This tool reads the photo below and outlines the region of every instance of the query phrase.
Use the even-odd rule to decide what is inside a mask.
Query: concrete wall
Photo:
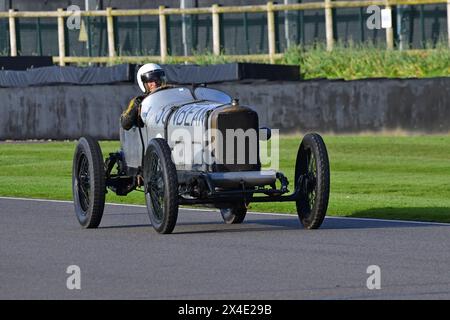
[[[126,107],[130,97],[137,94],[139,89],[128,83],[127,85],[76,86],[50,86],[19,88],[0,88],[0,96],[2,117],[0,117],[0,139],[75,139],[83,135],[90,135],[100,139],[117,139],[119,132],[119,117],[122,109]]]
[[[382,79],[347,81],[334,81],[320,80],[297,82],[275,83],[239,85],[239,86],[227,84],[218,86],[231,94],[241,97],[242,102],[256,106],[261,115],[262,121],[275,128],[280,128],[285,131],[309,131],[314,130],[323,132],[349,133],[366,131],[401,130],[430,133],[450,132],[450,78],[435,78],[433,79],[410,79],[406,80],[392,79]]]
[[[221,89],[240,99],[241,103],[254,107],[259,112],[261,124],[281,129],[281,133],[312,131],[342,133],[353,133],[370,131],[395,130],[429,133],[450,133],[450,78],[436,78],[434,79],[335,81],[322,80],[293,82],[224,83],[210,86]],[[100,139],[118,139],[119,117],[131,97],[140,93],[134,84],[113,85],[83,86],[51,86],[20,88],[0,88],[0,139],[75,139],[83,135],[91,135]]]

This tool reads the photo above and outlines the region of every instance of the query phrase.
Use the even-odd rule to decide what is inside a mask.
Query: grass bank
[[[366,44],[367,45],[336,46],[332,52],[326,51],[324,47],[320,46],[308,48],[294,47],[287,51],[278,63],[299,65],[302,74],[305,79],[321,78],[350,80],[368,78],[417,78],[440,77],[450,76],[450,51],[447,46],[440,45],[433,49],[417,50],[388,50],[374,45]]]

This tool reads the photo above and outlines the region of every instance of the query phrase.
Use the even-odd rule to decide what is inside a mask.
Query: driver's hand
[[[147,96],[148,95],[140,95],[142,96],[137,96],[135,99],[135,104],[139,105],[139,107],[142,102]]]

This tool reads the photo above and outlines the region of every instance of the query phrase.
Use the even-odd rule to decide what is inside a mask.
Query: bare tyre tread
[[[103,215],[104,209],[106,188],[105,183],[105,172],[102,152],[97,140],[88,136],[80,138],[75,149],[72,172],[72,181],[73,197],[76,215],[81,226],[85,228],[97,228],[101,221]],[[90,190],[88,207],[83,208],[81,203],[79,190],[80,186],[78,177],[80,161],[83,156],[85,157],[88,163],[89,171],[89,182]]]
[[[158,233],[165,234],[172,233],[175,227],[178,215],[178,182],[176,168],[171,158],[171,150],[166,141],[161,138],[154,138],[149,143],[146,153],[144,166],[144,178],[146,187],[150,178],[149,168],[145,167],[149,163],[152,152],[155,152],[161,162],[164,185],[163,214],[162,220],[160,222],[155,216],[151,208],[151,198],[146,191],[146,200],[148,213],[153,227]]]
[[[311,133],[304,136],[298,152],[295,177],[296,179],[296,184],[298,184],[298,179],[300,172],[304,170],[303,166],[308,149],[314,156],[317,173],[315,185],[315,200],[313,206],[308,213],[308,210],[304,193],[301,198],[296,202],[298,215],[301,222],[306,229],[316,229],[320,227],[324,220],[328,206],[330,187],[330,175],[328,153],[324,142],[321,136],[315,133]]]

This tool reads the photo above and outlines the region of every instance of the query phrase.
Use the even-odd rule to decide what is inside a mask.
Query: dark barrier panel
[[[421,133],[450,133],[450,78],[434,78],[430,79],[381,79],[350,81],[332,81],[322,80],[291,82],[260,82],[248,83],[236,82],[219,84],[210,86],[226,91],[240,100],[242,105],[250,105],[259,113],[261,126],[265,125],[282,130],[281,133],[314,131],[339,133],[378,132],[385,130],[402,130]],[[21,88],[0,88],[1,113],[0,122],[0,139],[75,139],[86,134],[101,139],[119,139],[119,117],[122,110],[126,108],[129,99],[141,93],[136,84],[76,86],[64,85]]]
[[[166,72],[169,83],[184,84],[192,84],[213,83],[229,81],[248,80],[266,80],[273,81],[277,80],[292,81],[296,81],[300,80],[300,70],[299,66],[285,65],[277,65],[253,63],[226,63],[228,64],[209,65],[205,66],[197,65],[161,65]]]
[[[123,82],[130,82],[135,81],[137,71],[139,66],[131,64],[123,64],[109,67],[61,67],[57,66],[38,68],[25,71],[20,71],[0,70],[0,87],[22,87],[55,84],[70,84],[77,85],[100,84],[113,84]],[[192,84],[211,83],[249,79],[296,81],[300,80],[300,71],[298,66],[278,65],[243,63],[230,63],[224,64],[203,66],[197,65],[162,65],[165,71],[169,82],[175,84]]]
[[[55,66],[32,69],[24,71],[20,71],[0,70],[0,87],[23,87],[44,85],[59,84],[87,85],[90,84],[110,84],[133,81],[134,77],[134,65],[125,64],[108,67],[88,67],[84,68],[76,67],[63,67]]]
[[[228,64],[209,65],[205,66],[197,65],[161,65],[166,73],[169,82],[179,84],[192,84],[213,83],[229,81],[248,80],[265,80],[274,81],[278,80],[289,81],[296,81],[300,80],[300,70],[299,66],[285,65],[278,65],[251,63],[226,63]]]
[[[0,70],[25,70],[33,68],[37,68],[51,66],[53,65],[52,56],[18,56],[16,57],[0,57]]]

